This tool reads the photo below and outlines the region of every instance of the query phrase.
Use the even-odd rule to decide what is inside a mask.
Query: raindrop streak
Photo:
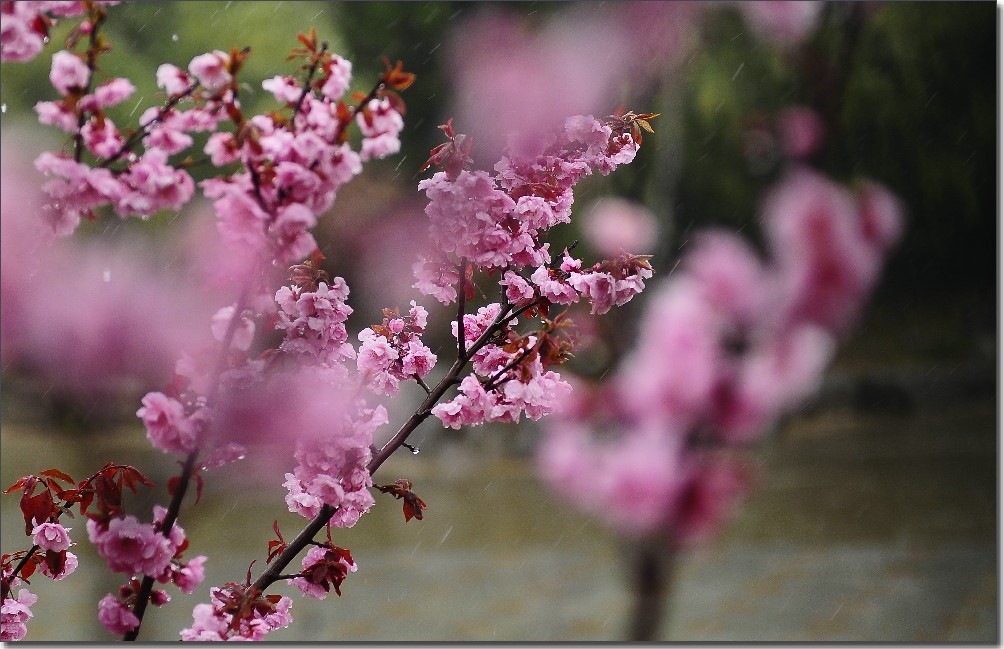
[[[743,68],[746,62],[742,62],[732,77],[731,81],[735,81],[736,79],[739,75]]]
[[[111,270],[109,269],[105,269],[102,274],[103,280],[105,283],[109,283],[111,279]]]
[[[7,111],[7,107],[5,103],[1,104],[0,105],[0,114],[5,114]]]
[[[446,530],[439,542],[440,545],[444,543],[446,539],[450,534],[452,531],[453,527],[451,524]]]

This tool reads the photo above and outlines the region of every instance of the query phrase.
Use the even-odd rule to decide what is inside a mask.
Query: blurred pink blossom
[[[806,106],[794,105],[782,110],[777,119],[777,125],[780,137],[782,150],[790,158],[801,160],[809,157],[816,153],[823,142],[825,131],[822,119],[816,111]]]
[[[764,38],[782,45],[797,45],[809,37],[815,29],[824,6],[823,2],[815,0],[758,0],[750,2],[740,2],[736,4],[755,33]]]
[[[607,197],[598,200],[584,211],[582,224],[583,232],[590,246],[606,259],[625,252],[639,254],[652,249],[658,237],[658,223],[655,217],[644,205],[624,199]]]

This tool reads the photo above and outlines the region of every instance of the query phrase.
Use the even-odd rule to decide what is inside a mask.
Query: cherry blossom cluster
[[[51,579],[60,581],[74,572],[78,565],[78,557],[67,549],[74,544],[69,537],[70,528],[65,528],[57,522],[44,522],[34,526],[30,532],[34,546],[45,555],[39,564],[42,574]],[[37,596],[26,589],[19,589],[16,596],[13,595],[15,588],[22,584],[23,569],[19,574],[15,574],[14,567],[10,562],[14,557],[4,555],[2,580],[3,596],[0,641],[14,641],[23,639],[27,633],[27,622],[32,616],[30,608],[37,600]]]
[[[465,425],[478,425],[485,422],[507,422],[518,423],[523,413],[534,421],[550,413],[571,391],[571,386],[560,378],[558,373],[544,369],[549,356],[540,353],[543,342],[551,340],[550,333],[518,337],[507,324],[500,334],[502,344],[488,343],[471,356],[474,372],[463,378],[458,388],[459,394],[451,400],[435,406],[431,411],[445,426],[458,429]],[[464,314],[463,324],[466,340],[471,343],[499,321],[502,305],[493,303],[479,309],[477,314]],[[453,322],[453,335],[458,336],[457,322]]]
[[[79,16],[87,12],[86,3],[81,1],[4,1],[0,6],[0,61],[28,62],[39,54],[48,40],[50,28],[58,23],[58,18],[66,18]],[[85,34],[94,26],[86,21],[77,28],[80,33]],[[93,2],[96,5],[113,5],[119,2]]]
[[[148,575],[160,583],[174,582],[184,593],[193,593],[203,579],[206,557],[201,555],[187,562],[181,560],[188,543],[183,529],[175,523],[167,534],[160,529],[167,512],[163,507],[155,504],[153,523],[141,523],[133,516],[123,516],[105,520],[92,516],[87,522],[87,530],[90,541],[96,546],[98,552],[107,562],[110,570],[131,575]],[[99,618],[111,633],[122,634],[131,631],[139,623],[128,606],[140,588],[135,579],[121,589],[117,599],[109,593],[100,604]],[[153,590],[151,602],[162,606],[171,599],[165,591]]]
[[[210,589],[212,604],[197,604],[194,609],[192,626],[182,630],[180,634],[183,641],[260,641],[271,631],[289,626],[292,621],[290,611],[293,601],[287,597],[275,595],[263,595],[247,585],[229,583],[222,587],[214,587]]]
[[[339,547],[318,545],[310,548],[302,560],[303,569],[299,576],[288,581],[293,584],[305,595],[321,600],[325,599],[332,587],[337,595],[341,596],[340,585],[349,572],[356,572],[357,566],[348,550]]]
[[[454,132],[450,122],[442,127],[451,139],[447,149],[434,150],[431,161],[446,169],[418,183],[429,199],[426,212],[430,220],[430,237],[438,253],[422,257],[414,266],[417,290],[446,304],[455,300],[456,264],[451,264],[446,255],[469,261],[477,268],[518,270],[535,266],[539,277],[551,260],[549,243],[542,241],[544,233],[557,224],[570,222],[574,187],[581,179],[595,171],[607,175],[620,165],[632,162],[642,139],[631,132],[646,117],[628,113],[599,120],[591,116],[577,116],[566,119],[560,130],[549,133],[530,147],[513,145],[495,166],[495,173],[465,170],[470,142]],[[580,291],[590,292],[597,278],[591,277],[580,285]],[[571,290],[560,303],[569,303],[576,289]]]
[[[420,340],[427,324],[428,312],[413,300],[408,315],[402,317],[397,310],[385,309],[383,323],[362,330],[359,334],[360,345],[357,357],[357,368],[368,388],[377,394],[396,395],[399,391],[401,382],[413,379],[418,380],[425,379],[435,364],[438,357]]]
[[[551,426],[538,458],[543,475],[559,493],[585,510],[597,514],[623,532],[635,535],[667,530],[677,542],[695,541],[711,533],[747,480],[744,469],[723,450],[758,439],[779,417],[813,394],[835,349],[837,336],[850,325],[877,278],[886,252],[898,239],[903,223],[898,199],[881,186],[867,181],[852,191],[802,167],[791,170],[764,202],[763,227],[769,259],[764,262],[752,246],[731,232],[705,232],[682,260],[681,267],[652,299],[642,319],[638,341],[610,383],[579,399]],[[597,439],[593,429],[607,432]]]

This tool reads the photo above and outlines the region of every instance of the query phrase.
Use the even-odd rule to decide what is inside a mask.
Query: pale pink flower
[[[171,96],[179,94],[185,91],[192,83],[192,81],[188,74],[172,64],[162,64],[157,69],[156,76],[157,86],[163,89]]]
[[[169,539],[156,531],[154,524],[142,524],[133,516],[110,519],[106,529],[102,529],[94,520],[88,520],[87,528],[90,539],[95,544],[100,555],[106,559],[112,571],[134,575],[143,574],[155,577],[161,575],[175,553]]]
[[[193,593],[203,581],[205,577],[205,573],[204,564],[207,559],[207,556],[199,555],[177,567],[172,574],[172,580],[184,593],[189,594]]]
[[[160,392],[150,392],[141,399],[143,406],[136,413],[143,421],[147,431],[147,437],[153,446],[165,452],[181,454],[189,453],[197,448],[199,441],[198,436],[199,430],[194,421],[187,416],[182,403]]]
[[[655,243],[658,236],[658,226],[655,217],[644,205],[623,199],[607,197],[600,199],[584,212],[583,231],[590,246],[604,257],[612,257],[626,252],[638,254],[648,251]]]
[[[74,111],[68,108],[63,101],[56,102],[52,101],[46,101],[36,103],[35,109],[40,123],[55,126],[66,132],[75,133],[77,129],[77,116]]]
[[[96,87],[93,94],[95,104],[99,108],[105,108],[116,105],[126,100],[135,92],[136,88],[128,79],[122,78],[114,78]]]
[[[740,2],[736,3],[754,32],[760,36],[781,45],[791,46],[799,44],[809,37],[816,27],[823,9],[823,3],[814,1],[808,2],[789,0],[759,0],[755,2]]]
[[[139,626],[140,622],[138,618],[128,607],[112,594],[107,594],[99,603],[99,609],[98,618],[108,631],[116,635],[124,635]]]
[[[303,92],[296,80],[288,76],[278,75],[262,82],[263,89],[271,93],[277,101],[284,103],[294,103],[298,101]]]
[[[304,595],[320,600],[324,600],[332,587],[340,595],[340,585],[349,572],[357,572],[357,565],[346,550],[340,548],[332,549],[326,547],[312,546],[302,560],[303,576],[288,581],[301,590]]]
[[[500,284],[506,287],[506,295],[507,299],[511,304],[518,305],[534,298],[534,289],[522,276],[512,271],[506,271]]]
[[[320,89],[321,93],[328,99],[332,101],[336,101],[340,100],[349,87],[351,82],[352,72],[352,66],[351,62],[337,55],[333,55],[325,67],[325,71],[328,75]]]
[[[203,150],[208,155],[209,155],[214,166],[223,166],[235,162],[240,159],[240,150],[237,146],[236,141],[232,133],[221,132],[223,133],[214,133],[209,137]]]
[[[71,541],[68,533],[71,528],[64,528],[61,524],[52,522],[44,522],[34,527],[32,531],[33,543],[43,550],[47,551],[60,552],[68,549],[71,545]]]
[[[81,129],[81,135],[87,148],[98,158],[110,158],[121,149],[125,142],[110,118],[99,119],[95,118],[87,121]]]
[[[65,96],[73,89],[83,89],[87,87],[91,74],[85,62],[78,56],[66,50],[62,50],[53,55],[49,79],[60,94]]]
[[[216,90],[229,83],[232,77],[227,68],[229,61],[228,54],[219,50],[194,57],[189,65],[189,72],[197,78],[199,82],[209,90]]]
[[[244,310],[240,315],[240,319],[234,328],[230,342],[231,346],[242,351],[247,351],[250,347],[255,335],[255,324],[248,311]],[[234,315],[235,305],[230,305],[219,309],[212,318],[212,334],[217,341],[223,342]]]
[[[28,2],[11,3],[14,13],[3,12],[0,16],[0,60],[7,61],[25,62],[31,60],[40,53],[43,47],[43,35],[31,28],[31,24],[36,14],[27,7]]]
[[[63,562],[62,570],[57,574],[52,574],[47,562],[42,562],[40,570],[44,575],[56,581],[60,581],[74,572],[78,566],[79,562],[77,557],[73,552],[65,551],[65,556]]]
[[[0,640],[6,642],[23,640],[27,633],[26,623],[33,615],[30,608],[37,600],[37,596],[25,589],[20,589],[16,598],[8,596],[3,601],[0,611]]]

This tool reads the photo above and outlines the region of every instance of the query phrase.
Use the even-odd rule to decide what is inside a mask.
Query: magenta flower
[[[27,621],[34,616],[29,608],[37,601],[37,596],[24,589],[20,589],[16,598],[8,597],[4,599],[0,611],[0,640],[7,642],[23,640],[27,633]]]
[[[205,555],[199,555],[176,568],[172,575],[172,580],[184,593],[189,594],[193,593],[203,581],[205,577],[205,573],[204,564],[207,559]]]
[[[182,403],[160,392],[150,392],[141,399],[143,406],[136,413],[143,421],[147,431],[147,437],[153,446],[167,453],[187,454],[198,448],[198,425],[187,416]]]
[[[112,594],[107,594],[99,603],[99,611],[98,616],[99,620],[109,632],[115,635],[124,635],[139,626],[140,621],[132,611]]]
[[[83,89],[87,87],[91,74],[85,62],[77,55],[65,50],[53,54],[49,79],[60,94],[65,96],[73,89]]]
[[[221,51],[216,51],[197,56],[189,64],[189,72],[204,86],[209,90],[216,90],[229,83],[233,77],[227,70],[229,59],[228,55]],[[177,87],[168,80],[173,72],[168,69],[165,73],[165,83],[176,89]],[[160,73],[158,69],[158,81],[160,81]]]
[[[41,549],[46,551],[59,552],[67,550],[72,544],[68,533],[71,528],[66,528],[58,523],[50,522],[45,522],[34,527],[32,531],[33,543]]]
[[[132,516],[111,519],[104,530],[93,520],[88,520],[87,529],[90,539],[96,546],[99,554],[107,560],[109,567],[112,571],[135,575],[143,574],[155,577],[161,575],[168,566],[175,551],[169,539],[157,532],[154,525],[140,523]]]

